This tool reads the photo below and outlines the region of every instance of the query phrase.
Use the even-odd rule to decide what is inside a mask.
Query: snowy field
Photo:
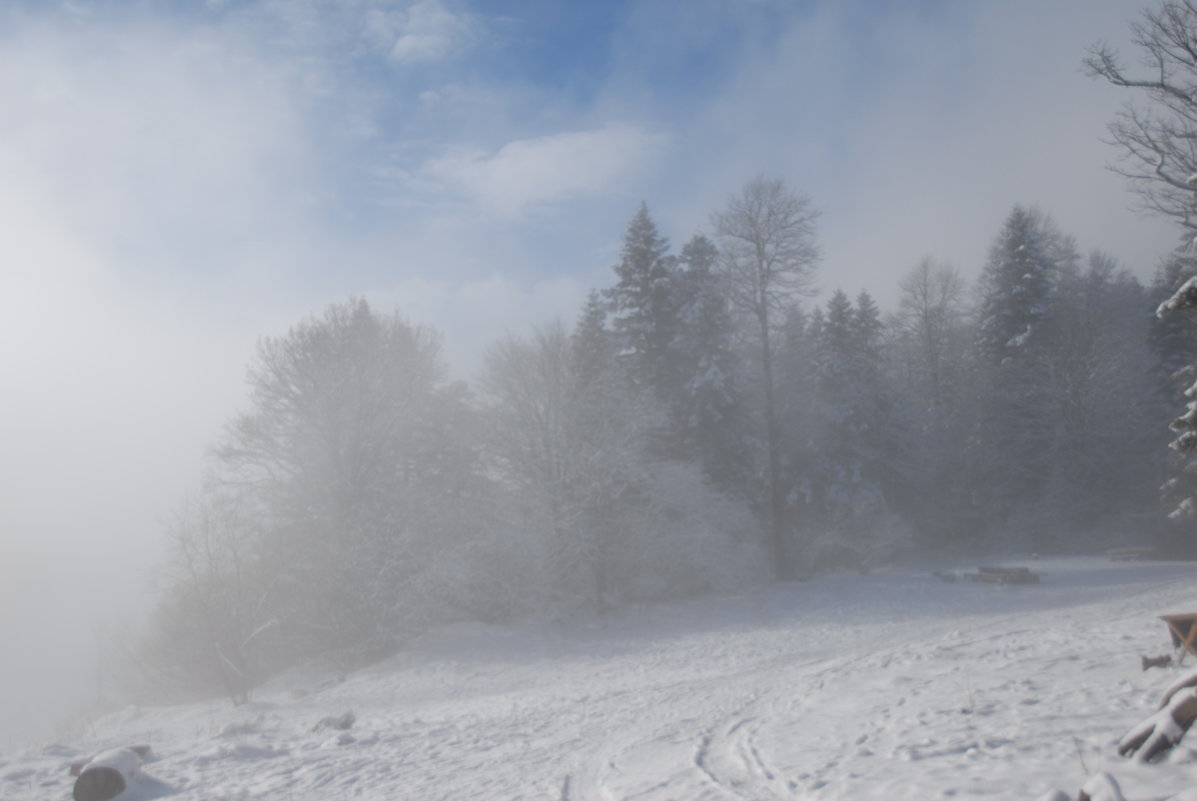
[[[1042,584],[1015,587],[943,582],[914,569],[828,577],[745,596],[622,610],[601,618],[503,628],[465,626],[432,633],[383,664],[345,676],[296,671],[263,688],[248,707],[216,702],[179,707],[126,709],[94,724],[80,740],[0,755],[0,799],[70,799],[70,762],[108,748],[148,742],[156,755],[123,799],[416,799],[573,801],[743,799],[1040,799],[1058,788],[1072,798],[1087,778],[1101,771],[1116,777],[1129,801],[1164,799],[1191,787],[1197,777],[1197,734],[1158,766],[1116,757],[1117,739],[1152,711],[1163,689],[1197,664],[1191,656],[1184,667],[1142,672],[1139,656],[1165,654],[1170,648],[1160,614],[1197,611],[1197,563],[1112,563],[1095,557],[1020,562],[1044,574]],[[315,729],[322,717],[355,714],[352,729]]]

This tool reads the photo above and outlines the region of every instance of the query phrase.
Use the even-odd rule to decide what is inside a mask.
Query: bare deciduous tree
[[[171,551],[167,590],[143,653],[150,669],[168,684],[204,692],[218,686],[236,704],[248,702],[252,688],[264,677],[264,637],[278,625],[269,608],[273,582],[262,571],[256,552],[262,539],[237,497],[208,490],[180,506],[169,526]]]
[[[781,485],[780,434],[775,404],[773,338],[785,318],[784,310],[810,289],[813,271],[819,259],[819,250],[815,241],[815,223],[819,214],[808,197],[791,192],[781,179],[770,179],[760,176],[747,183],[740,193],[731,197],[725,210],[713,215],[713,225],[721,246],[724,266],[735,306],[754,321],[762,375],[762,398],[767,458],[769,514],[775,575],[789,579],[793,571],[787,557],[783,525],[784,509],[784,490]]]
[[[531,521],[539,522],[548,532],[548,560],[557,595],[589,596],[597,609],[603,609],[614,592],[613,562],[628,533],[618,520],[648,479],[645,442],[651,429],[660,422],[658,411],[648,395],[636,391],[628,377],[603,360],[590,360],[576,337],[572,339],[559,322],[535,332],[530,339],[509,336],[496,344],[488,353],[481,382],[490,423],[489,443],[500,478],[515,494]]]
[[[918,344],[918,356],[925,374],[932,412],[938,412],[944,405],[945,364],[951,345],[951,336],[960,323],[965,286],[959,271],[950,265],[936,263],[930,258],[925,258],[898,283],[902,293],[900,298],[901,320],[904,328]]]
[[[1132,75],[1125,69],[1116,50],[1106,42],[1094,45],[1083,62],[1087,73],[1133,92],[1150,102],[1146,108],[1128,103],[1109,127],[1113,140],[1122,150],[1122,158],[1115,170],[1131,180],[1146,209],[1174,218],[1191,233],[1197,232],[1197,4],[1189,0],[1168,0],[1157,9],[1144,11],[1142,21],[1131,24],[1132,40],[1140,54],[1144,72]]]
[[[288,578],[277,590],[296,650],[360,647],[367,650],[385,649],[408,626],[412,578],[464,528],[444,519],[446,511],[465,506],[461,488],[471,470],[469,450],[458,443],[463,431],[464,397],[444,379],[438,336],[429,329],[409,324],[399,314],[377,315],[363,299],[350,299],[296,325],[283,337],[263,339],[249,371],[252,408],[232,421],[215,452],[219,478],[227,489],[253,498],[265,523],[267,543],[262,558]]]

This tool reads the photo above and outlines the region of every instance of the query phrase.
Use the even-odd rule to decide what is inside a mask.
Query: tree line
[[[204,488],[180,508],[170,527],[173,549],[163,593],[142,647],[145,662],[171,686],[244,698],[266,676],[289,665],[330,656],[352,662],[376,658],[432,625],[463,620],[498,622],[528,615],[602,612],[614,605],[659,601],[847,568],[865,570],[902,558],[953,557],[988,552],[1078,552],[1153,538],[1176,549],[1189,540],[1184,515],[1166,516],[1160,486],[1184,509],[1193,476],[1176,470],[1168,428],[1197,357],[1192,320],[1151,314],[1196,272],[1190,251],[1179,249],[1146,286],[1103,252],[1088,252],[1036,207],[1018,206],[997,222],[989,255],[972,287],[957,268],[929,258],[906,268],[896,308],[883,313],[868,291],[816,300],[812,291],[820,260],[815,203],[776,178],[757,177],[711,215],[709,228],[675,250],[642,203],[628,224],[609,286],[593,290],[575,318],[495,341],[471,384],[449,380],[437,332],[353,297],[262,341],[248,370],[249,408],[229,422],[214,447]],[[1134,89],[1110,50],[1098,47],[1087,62],[1095,75]],[[1148,122],[1141,112],[1115,123],[1133,157]],[[1197,14],[1187,3],[1168,5],[1192,34]],[[1180,190],[1170,184],[1153,202],[1171,211]],[[1140,36],[1174,18],[1152,11]]]

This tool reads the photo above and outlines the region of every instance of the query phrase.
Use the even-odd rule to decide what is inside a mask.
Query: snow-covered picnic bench
[[[1157,549],[1152,546],[1112,548],[1106,551],[1107,558],[1112,561],[1138,561],[1149,560],[1158,558]]]

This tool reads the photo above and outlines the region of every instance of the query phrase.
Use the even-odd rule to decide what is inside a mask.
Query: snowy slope
[[[80,755],[134,743],[150,743],[158,757],[124,799],[465,799],[637,800],[1038,798],[1057,788],[1073,796],[1089,775],[1108,770],[1131,801],[1167,798],[1197,780],[1197,735],[1162,765],[1141,765],[1114,755],[1117,738],[1151,711],[1159,693],[1185,669],[1140,671],[1139,656],[1165,653],[1169,647],[1160,614],[1197,610],[1197,565],[1189,563],[1117,563],[1081,558],[1037,561],[1044,583],[1023,588],[942,582],[916,570],[833,577],[763,591],[752,596],[632,609],[592,620],[502,629],[470,625],[431,634],[385,663],[344,678],[295,673],[264,688],[247,708],[219,702],[171,708],[129,709],[99,721],[84,741],[0,756],[0,799],[70,799],[69,763]],[[317,721],[351,710],[357,715],[352,729],[312,731]]]

